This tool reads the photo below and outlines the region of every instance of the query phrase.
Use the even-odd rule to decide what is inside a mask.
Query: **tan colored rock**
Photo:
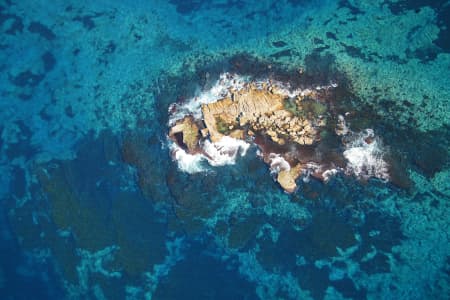
[[[279,183],[284,190],[288,193],[292,193],[296,190],[297,186],[295,180],[301,175],[302,169],[301,165],[299,164],[289,170],[284,170],[279,172],[277,178],[278,183]]]
[[[237,125],[238,119],[241,127],[249,123],[256,123],[260,117],[278,110],[282,110],[283,108],[284,96],[277,94],[272,94],[264,89],[258,89],[251,84],[248,88],[238,91],[232,93],[232,98],[225,98],[212,103],[202,105],[202,110],[204,122],[210,133],[211,141],[215,142],[220,140],[224,134],[219,131],[218,117],[228,128]]]
[[[229,136],[236,139],[241,139],[241,140],[245,138],[245,135],[244,130],[238,129],[231,131],[229,135]]]
[[[276,137],[277,134],[275,134],[277,133],[271,130],[269,130],[265,133],[271,137]]]
[[[208,128],[203,128],[201,131],[201,133],[202,137],[206,138],[208,136],[209,132]]]
[[[318,128],[327,124],[320,118],[314,119],[310,116],[301,113],[302,106],[305,106],[304,95],[298,97],[295,101],[297,107],[292,111],[292,100],[288,111],[284,106],[287,100],[287,96],[275,86],[268,84],[263,85],[258,88],[253,84],[249,84],[240,90],[229,90],[230,96],[211,103],[202,105],[203,122],[206,128],[200,129],[192,117],[187,117],[177,122],[170,130],[169,135],[175,142],[180,142],[180,132],[182,136],[182,141],[190,153],[201,151],[198,140],[208,138],[213,142],[218,142],[226,135],[236,139],[244,139],[250,136],[254,136],[256,141],[261,133],[278,145],[285,145],[289,143],[296,143],[300,145],[311,145],[319,141]],[[277,181],[286,192],[292,193],[297,189],[296,181],[302,172],[302,165],[298,164],[288,170],[280,171],[277,176]],[[288,159],[289,153],[277,153],[283,156],[286,160],[293,161]],[[314,91],[306,91],[305,94],[314,94]],[[283,147],[279,149],[291,149],[291,147]],[[270,147],[262,151],[269,151]]]
[[[191,116],[187,116],[182,119],[176,122],[176,124],[172,127],[169,132],[169,137],[176,142],[178,142],[176,135],[181,133],[182,137],[182,141],[187,148],[188,152],[193,153],[198,152],[198,144],[200,137],[200,131],[198,126],[195,122],[194,118]]]

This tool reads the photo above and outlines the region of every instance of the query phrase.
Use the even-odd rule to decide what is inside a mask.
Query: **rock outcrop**
[[[290,166],[289,170],[281,170],[276,174],[276,179],[284,190],[289,193],[295,192],[297,186],[295,180],[301,175],[303,170],[302,165],[290,151],[295,151],[296,147],[311,146],[320,140],[320,130],[326,123],[320,114],[325,106],[310,98],[315,92],[310,91],[292,98],[275,86],[265,83],[261,85],[251,83],[238,90],[230,90],[228,96],[211,103],[201,105],[203,123],[197,121],[191,116],[187,116],[177,122],[170,128],[169,137],[181,147],[191,154],[201,152],[200,145],[203,140],[207,139],[216,144],[226,135],[236,139],[245,140],[250,140],[256,135],[264,137],[264,140],[270,139],[272,144],[279,148],[276,154],[288,159]],[[309,97],[307,103],[304,97]],[[269,154],[263,152],[263,156]]]
[[[250,124],[257,124],[259,119],[263,116],[270,114],[283,109],[283,103],[284,99],[281,95],[271,93],[266,90],[257,89],[254,85],[250,85],[241,91],[236,91],[232,93],[230,98],[225,98],[209,104],[202,105],[202,111],[205,124],[209,131],[210,137],[212,142],[216,142],[234,128],[241,127]]]
[[[213,103],[202,105],[202,111],[205,125],[208,129],[212,143],[220,140],[223,135],[228,135],[233,129],[246,127],[254,132],[260,132],[269,136],[276,143],[283,145],[288,141],[292,141],[301,145],[311,145],[318,139],[317,132],[310,120],[303,116],[295,114],[287,108],[290,101],[287,96],[277,92],[272,88],[266,86],[259,88],[251,84],[242,90],[231,93],[231,97],[219,100]],[[294,102],[290,104],[295,110],[301,102],[302,98],[298,97]]]
[[[296,179],[300,176],[302,172],[302,168],[300,164],[299,164],[289,169],[291,170],[283,170],[279,172],[277,176],[277,180],[278,182],[285,191],[289,193],[293,193],[296,189],[297,187],[296,183]]]
[[[199,152],[200,128],[195,122],[194,118],[191,116],[187,116],[182,119],[176,122],[174,126],[171,127],[169,133],[169,137],[175,141],[183,148],[187,149],[188,153],[195,153]]]

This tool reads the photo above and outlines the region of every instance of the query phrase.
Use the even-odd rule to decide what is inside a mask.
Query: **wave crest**
[[[385,154],[386,152],[382,144],[381,140],[377,137],[372,129],[367,129],[360,133],[351,135],[346,143],[346,150],[342,153],[348,162],[346,172],[355,174],[359,178],[367,179],[371,177],[374,177],[385,180],[389,180],[389,165],[384,159]]]

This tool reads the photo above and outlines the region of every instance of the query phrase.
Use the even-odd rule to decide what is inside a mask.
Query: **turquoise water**
[[[448,36],[450,5],[448,1],[328,1],[227,1],[6,1],[0,2],[0,224],[0,299],[449,299],[450,277],[450,177],[449,150],[450,132],[450,42]],[[209,91],[224,71],[258,79],[274,79],[303,88],[334,83],[338,85],[330,109],[345,116],[351,130],[357,133],[370,127],[379,139],[390,174],[389,181],[370,176],[362,179],[342,170],[325,183],[304,174],[297,182],[299,189],[293,194],[284,193],[253,146],[231,166],[207,167],[209,171],[190,174],[182,171],[171,155],[167,138],[170,105],[175,102],[182,104]],[[340,141],[330,138],[314,156],[345,150]]]

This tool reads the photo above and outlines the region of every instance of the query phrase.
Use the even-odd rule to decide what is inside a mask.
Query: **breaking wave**
[[[380,139],[377,137],[372,129],[367,129],[357,134],[352,134],[346,142],[346,150],[342,153],[348,162],[346,172],[354,174],[358,177],[363,179],[367,179],[371,177],[374,177],[385,180],[389,180],[389,166],[384,159],[385,155],[385,150]]]
[[[269,155],[270,163],[270,167],[271,173],[276,174],[277,174],[282,171],[289,171],[291,168],[290,164],[280,155],[275,153],[270,153]]]
[[[170,147],[173,156],[177,163],[180,170],[191,174],[208,171],[207,164],[214,166],[222,166],[235,164],[236,160],[239,156],[244,157],[250,145],[244,141],[225,136],[220,141],[213,143],[207,140],[205,142],[202,146],[203,153],[191,154],[187,153],[184,149],[180,148],[176,143],[170,143]]]
[[[207,140],[204,142],[203,148],[206,158],[211,166],[222,166],[227,165],[234,164],[238,155],[245,156],[246,153],[250,145],[244,141],[232,138],[228,136],[223,136],[220,141],[213,143]]]
[[[248,81],[248,78],[234,74],[226,73],[222,73],[216,83],[209,89],[202,92],[196,96],[182,103],[172,103],[169,108],[170,117],[169,120],[169,126],[171,126],[177,121],[188,115],[192,115],[196,119],[201,118],[201,106],[218,100],[230,94],[230,90],[241,90]]]
[[[206,171],[205,162],[206,158],[201,154],[190,154],[181,148],[175,143],[171,142],[169,148],[170,149],[174,159],[177,163],[179,169],[184,172],[191,174],[202,172]]]
[[[389,180],[389,164],[383,159],[386,152],[379,137],[377,137],[371,128],[358,133],[353,132],[342,114],[338,116],[335,133],[342,138],[345,148],[342,154],[347,162],[345,168],[335,167],[326,170],[324,165],[313,161],[306,164],[303,180],[309,180],[310,174],[320,173],[325,182],[329,181],[336,174],[343,172],[348,175],[352,175],[365,180],[371,177],[375,177],[384,180]],[[247,142],[224,135],[220,141],[214,143],[207,139],[200,145],[200,153],[190,154],[175,143],[168,141],[174,159],[177,163],[180,170],[189,174],[208,171],[208,166],[221,166],[234,164],[239,156],[244,156],[251,145]],[[249,77],[228,73],[223,73],[211,88],[203,91],[196,96],[186,101],[171,104],[169,108],[169,127],[189,114],[196,119],[202,119],[201,106],[218,100],[230,95],[231,91],[242,90],[250,81]],[[275,81],[267,80],[252,82],[259,88],[269,83],[276,88],[276,92],[292,98],[299,95],[306,96],[317,90],[334,88],[338,85],[333,82],[329,85],[312,87],[312,89],[297,89],[293,90],[289,84]],[[284,170],[290,170],[291,166],[280,154],[270,153],[269,158],[271,174],[276,174]]]

